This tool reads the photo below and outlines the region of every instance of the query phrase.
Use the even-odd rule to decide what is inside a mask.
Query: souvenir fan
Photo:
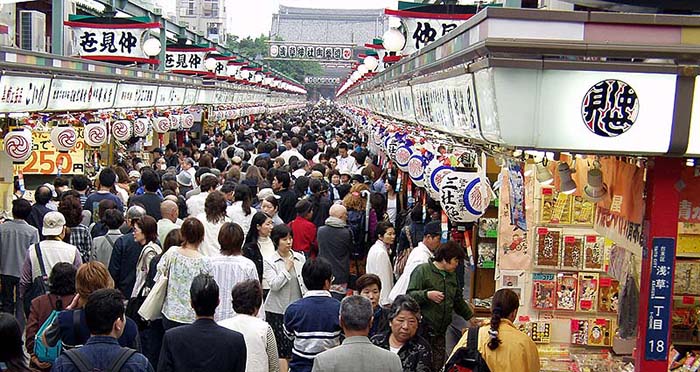
[[[148,135],[150,128],[150,122],[148,119],[144,118],[137,118],[134,122],[133,128],[134,134],[133,132],[134,137],[145,137]]]
[[[132,137],[132,133],[133,127],[130,121],[126,120],[118,120],[113,123],[111,128],[112,130],[112,136],[117,140],[121,142],[127,141]]]
[[[105,143],[107,139],[107,131],[106,127],[103,123],[99,122],[94,122],[92,123],[88,123],[85,127],[84,140],[87,145],[91,147],[99,147]]]
[[[160,134],[168,132],[171,128],[171,123],[169,119],[165,117],[159,116],[161,117],[154,117],[152,120],[153,126],[156,132]]]
[[[447,162],[441,159],[437,158],[429,162],[427,166],[425,167],[424,180],[423,180],[425,188],[428,192],[430,197],[435,200],[440,200],[441,193],[440,192],[440,185],[444,176],[454,171],[452,166]]]
[[[60,125],[53,128],[50,134],[51,143],[54,145],[59,152],[67,152],[71,150],[75,145],[77,140],[77,135],[75,130],[72,126],[68,125]]]
[[[29,158],[32,152],[32,135],[31,131],[25,128],[18,128],[12,130],[5,135],[4,140],[4,150],[10,159],[16,164],[21,164]]]
[[[181,119],[180,122],[182,129],[183,129],[187,130],[192,128],[195,120],[194,115],[190,114],[183,114]]]

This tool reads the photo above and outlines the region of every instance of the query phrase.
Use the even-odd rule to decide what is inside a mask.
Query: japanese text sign
[[[680,175],[684,186],[680,191],[680,203],[678,221],[682,223],[700,223],[700,171],[695,167],[685,167]]]
[[[156,99],[156,95],[158,90],[158,86],[152,85],[144,85],[123,83],[119,83],[117,90],[116,99],[115,98],[114,108],[137,108],[154,106]]]
[[[353,51],[352,46],[348,45],[334,44],[323,45],[317,44],[293,43],[271,42],[269,49],[269,59],[278,60],[302,60],[325,61],[343,61],[350,62],[353,57]]]
[[[114,102],[116,96],[117,86],[117,82],[104,82],[69,79],[61,79],[55,78],[52,82],[46,110],[53,111],[58,111],[85,110],[111,108]]]
[[[61,166],[61,174],[84,174],[84,127],[74,127],[77,135],[76,145],[67,153],[58,152],[52,143],[50,137],[50,132],[42,132],[32,131],[32,145],[33,145],[31,157],[22,164],[15,165],[16,169],[21,169],[24,174],[58,175],[58,167]]]
[[[35,77],[15,76],[3,75],[0,79],[0,112],[18,112],[43,110],[46,106],[49,95],[49,91],[51,83],[51,78]]]
[[[184,104],[186,88],[173,87],[165,86],[159,86],[155,105],[158,107],[169,106],[180,106]]]
[[[646,326],[645,353],[645,360],[659,360],[666,361],[669,348],[670,316],[672,301],[672,289],[674,272],[675,238],[653,238],[652,242],[651,271],[651,282],[649,296],[648,317]]]
[[[147,63],[158,63],[146,55],[143,49],[143,43],[150,29],[156,29],[160,28],[160,23],[144,23],[108,24],[66,21],[65,25],[72,27],[73,33],[73,54],[88,59],[104,61],[121,61]]]
[[[165,71],[197,73],[205,73],[206,71],[204,64],[207,52],[211,50],[202,48],[189,50],[168,48],[166,52],[165,65]]]

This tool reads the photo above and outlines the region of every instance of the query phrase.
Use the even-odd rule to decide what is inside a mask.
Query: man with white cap
[[[43,219],[42,234],[44,238],[40,243],[28,247],[28,251],[23,266],[21,274],[19,287],[20,293],[20,298],[24,299],[25,294],[35,279],[44,275],[48,276],[52,269],[57,263],[64,262],[72,264],[77,268],[82,264],[82,258],[77,248],[73,245],[64,242],[63,240],[67,232],[65,217],[60,212],[54,211],[46,213]]]

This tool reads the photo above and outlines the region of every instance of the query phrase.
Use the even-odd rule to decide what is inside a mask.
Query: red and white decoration
[[[168,132],[171,128],[171,120],[166,117],[153,117],[152,120],[153,126],[156,132],[160,134]]]
[[[126,120],[116,120],[112,125],[112,136],[117,140],[121,142],[127,141],[132,137],[133,133],[133,127],[130,121]]]
[[[88,123],[85,127],[84,136],[84,140],[87,145],[91,147],[99,147],[106,143],[107,139],[107,129],[104,123],[98,122],[94,122],[92,123]]]
[[[133,132],[134,137],[145,137],[149,134],[150,128],[150,122],[148,119],[144,118],[138,118],[134,121]]]
[[[67,152],[71,150],[75,145],[77,141],[77,134],[75,130],[72,126],[68,125],[60,125],[53,128],[50,134],[51,143],[54,145],[59,152]]]
[[[177,130],[181,129],[181,115],[176,114],[172,114],[169,116],[170,124],[170,130]]]
[[[186,130],[191,129],[194,125],[195,120],[194,115],[190,114],[183,114],[180,122],[182,129]]]
[[[32,150],[32,136],[31,131],[26,128],[21,128],[10,131],[4,138],[4,150],[10,159],[12,159],[13,163],[23,163],[31,156]]]

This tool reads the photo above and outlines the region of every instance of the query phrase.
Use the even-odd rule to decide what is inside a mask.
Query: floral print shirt
[[[190,289],[193,279],[198,275],[203,273],[210,274],[212,270],[209,258],[204,256],[194,257],[189,257],[180,253],[180,247],[173,247],[164,254],[160,260],[157,268],[158,274],[155,281],[162,275],[167,275],[168,279],[168,283],[167,292],[162,311],[164,317],[172,321],[182,323],[193,323],[196,318],[195,313],[190,304]]]

